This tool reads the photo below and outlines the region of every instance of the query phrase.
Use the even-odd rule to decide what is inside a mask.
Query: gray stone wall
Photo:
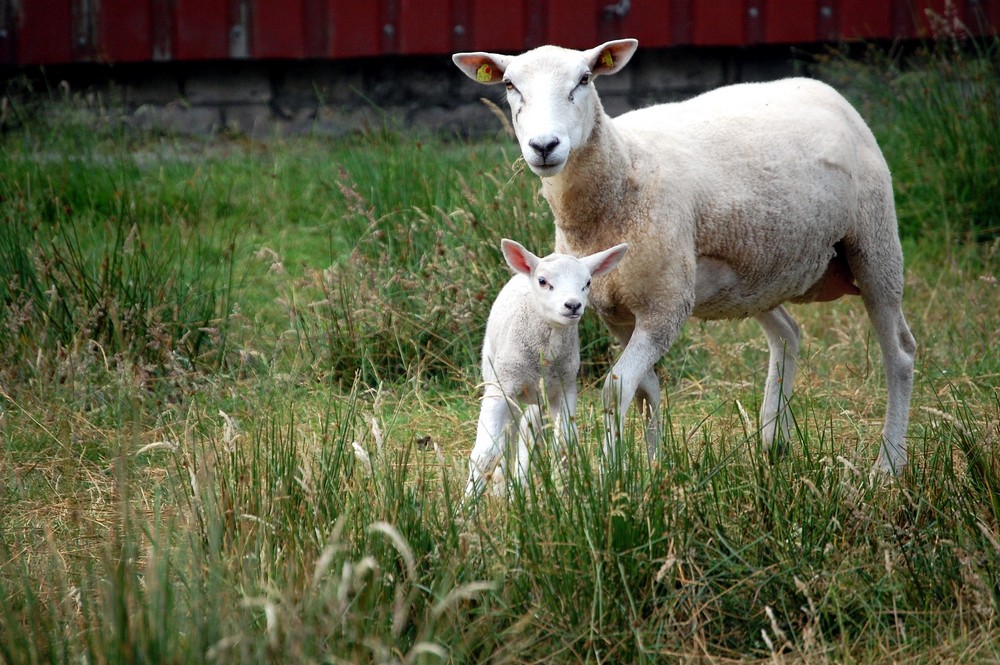
[[[239,133],[258,138],[312,134],[340,136],[384,126],[463,136],[478,136],[503,130],[501,123],[480,100],[484,97],[504,107],[502,86],[480,86],[459,73],[447,56],[437,57],[390,57],[337,61],[229,61],[225,62],[152,64],[88,70],[86,86],[99,88],[110,102],[126,110],[127,122],[140,129],[190,135],[208,135],[221,132]],[[807,61],[790,48],[763,47],[752,49],[701,49],[685,48],[640,50],[626,68],[615,76],[596,79],[606,109],[611,116],[652,103],[678,100],[728,83],[778,78],[803,72]],[[57,73],[75,87],[72,67]]]

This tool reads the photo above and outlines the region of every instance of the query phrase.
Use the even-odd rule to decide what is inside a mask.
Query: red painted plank
[[[178,60],[225,59],[229,57],[229,35],[228,0],[176,0],[174,16],[174,33],[172,41],[172,58]]]
[[[451,4],[453,25],[449,52],[464,51],[471,50],[471,46],[474,42],[474,29],[472,11],[472,0],[452,0]]]
[[[840,0],[837,9],[839,38],[851,40],[866,38],[886,38],[892,35],[892,7],[890,2],[873,2],[869,0]]]
[[[381,53],[383,27],[380,21],[381,8],[378,3],[371,1],[363,2],[334,2],[330,7],[330,40],[331,44],[330,55],[334,57],[355,57],[376,55]]]
[[[598,17],[604,5],[609,3],[609,0],[550,0],[545,8],[546,42],[568,48],[583,49],[596,45],[598,41],[597,35]]]
[[[73,25],[71,0],[54,0],[44,5],[30,2],[20,3],[19,15],[14,22],[20,25],[17,37],[17,59],[20,64],[37,64],[71,62],[74,60],[72,47]]]
[[[974,2],[967,0],[968,9],[966,22],[969,29],[973,34],[984,34],[995,35],[1000,33],[1000,0],[978,0]]]
[[[284,0],[277,2],[270,0],[257,0],[252,17],[253,33],[253,57],[269,59],[302,58],[306,56],[305,28],[303,23],[304,15],[302,0]]]
[[[818,8],[813,0],[767,0],[762,8],[763,28],[763,42],[776,44],[813,42],[818,39],[817,28]]]
[[[816,30],[816,36],[819,41],[835,41],[838,39],[837,20],[837,0],[819,0],[817,3]]]
[[[693,0],[671,0],[670,7],[671,17],[670,21],[671,29],[670,39],[672,44],[677,45],[687,45],[693,42],[694,27]]]
[[[132,62],[147,61],[152,58],[153,33],[152,28],[152,8],[148,0],[101,0],[98,26],[99,34],[97,49],[97,59],[106,62]]]
[[[0,33],[0,61],[21,64],[65,63],[93,59],[109,62],[230,59],[236,57],[277,58],[346,58],[394,53],[405,54],[446,53],[456,50],[488,50],[513,53],[548,42],[583,49],[608,39],[632,36],[645,48],[681,44],[716,46],[740,46],[751,43],[805,43],[821,40],[949,37],[964,29],[991,34],[1000,29],[1000,0],[831,0],[571,0],[229,0],[23,0],[9,5],[5,16],[7,37]]]
[[[745,39],[747,8],[745,0],[694,0],[692,6],[692,43],[696,45],[744,45]]]
[[[5,8],[0,8],[0,42],[0,64],[9,65],[16,64],[17,60],[17,54],[15,48],[15,18],[12,11]]]
[[[990,34],[995,35],[1000,34],[1000,0],[980,0],[978,9],[975,18],[975,22],[973,26],[979,34]]]
[[[173,25],[174,19],[173,4],[172,0],[151,0],[151,39],[150,44],[152,61],[168,61],[173,59],[173,38],[174,32]]]
[[[547,0],[524,0],[523,49],[530,49],[545,44],[548,38],[547,15]]]
[[[482,50],[506,53],[517,53],[523,50],[525,44],[526,24],[526,15],[524,2],[511,2],[503,3],[484,0],[476,0],[472,7],[473,40],[469,50]]]
[[[332,0],[303,0],[302,5],[303,40],[303,51],[306,58],[322,58],[328,56],[330,48],[330,9],[329,5]]]
[[[453,34],[452,15],[447,6],[442,7],[443,3],[438,0],[400,0],[397,31],[398,35],[398,48],[401,53],[413,54],[449,53]]]
[[[640,48],[669,46],[674,43],[671,32],[674,18],[674,5],[669,2],[642,2],[635,0],[630,5],[626,14],[618,20],[619,25],[615,27],[614,34],[606,35],[604,39],[633,37],[639,40]]]

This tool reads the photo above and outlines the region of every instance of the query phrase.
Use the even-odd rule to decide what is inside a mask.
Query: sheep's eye
[[[513,84],[510,80],[506,79],[503,81],[505,86],[508,91],[512,91],[516,90],[515,86]]]
[[[590,81],[591,77],[591,73],[586,73],[581,77],[580,81],[580,85],[588,85]]]
[[[584,288],[585,290],[590,288],[591,284],[591,280],[588,280],[586,283]]]
[[[548,286],[548,282],[546,278],[542,276],[538,276],[538,282],[539,286],[544,288]]]

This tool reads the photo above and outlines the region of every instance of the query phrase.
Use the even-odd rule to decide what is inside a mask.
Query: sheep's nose
[[[569,312],[569,313],[574,315],[578,313],[582,307],[582,303],[578,301],[574,300],[569,300],[564,305]]]
[[[552,152],[560,144],[560,140],[558,137],[550,136],[543,136],[529,140],[529,145],[538,155],[544,159],[548,157]]]

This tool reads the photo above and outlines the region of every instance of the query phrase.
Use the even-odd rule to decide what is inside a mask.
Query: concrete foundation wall
[[[194,63],[170,63],[118,66],[77,65],[33,73],[44,76],[51,87],[65,80],[73,91],[98,92],[109,106],[125,109],[127,121],[137,128],[189,135],[208,135],[219,132],[235,132],[258,138],[311,134],[340,136],[386,126],[462,136],[483,135],[499,131],[502,125],[480,100],[486,98],[505,108],[503,86],[479,86],[456,69],[448,57],[416,57],[412,56],[333,61],[237,61]],[[624,70],[612,77],[599,77],[596,84],[607,112],[613,115],[654,103],[679,100],[719,86],[737,82],[774,79],[802,73],[808,60],[803,51],[786,46],[732,49],[678,48],[640,50]]]

